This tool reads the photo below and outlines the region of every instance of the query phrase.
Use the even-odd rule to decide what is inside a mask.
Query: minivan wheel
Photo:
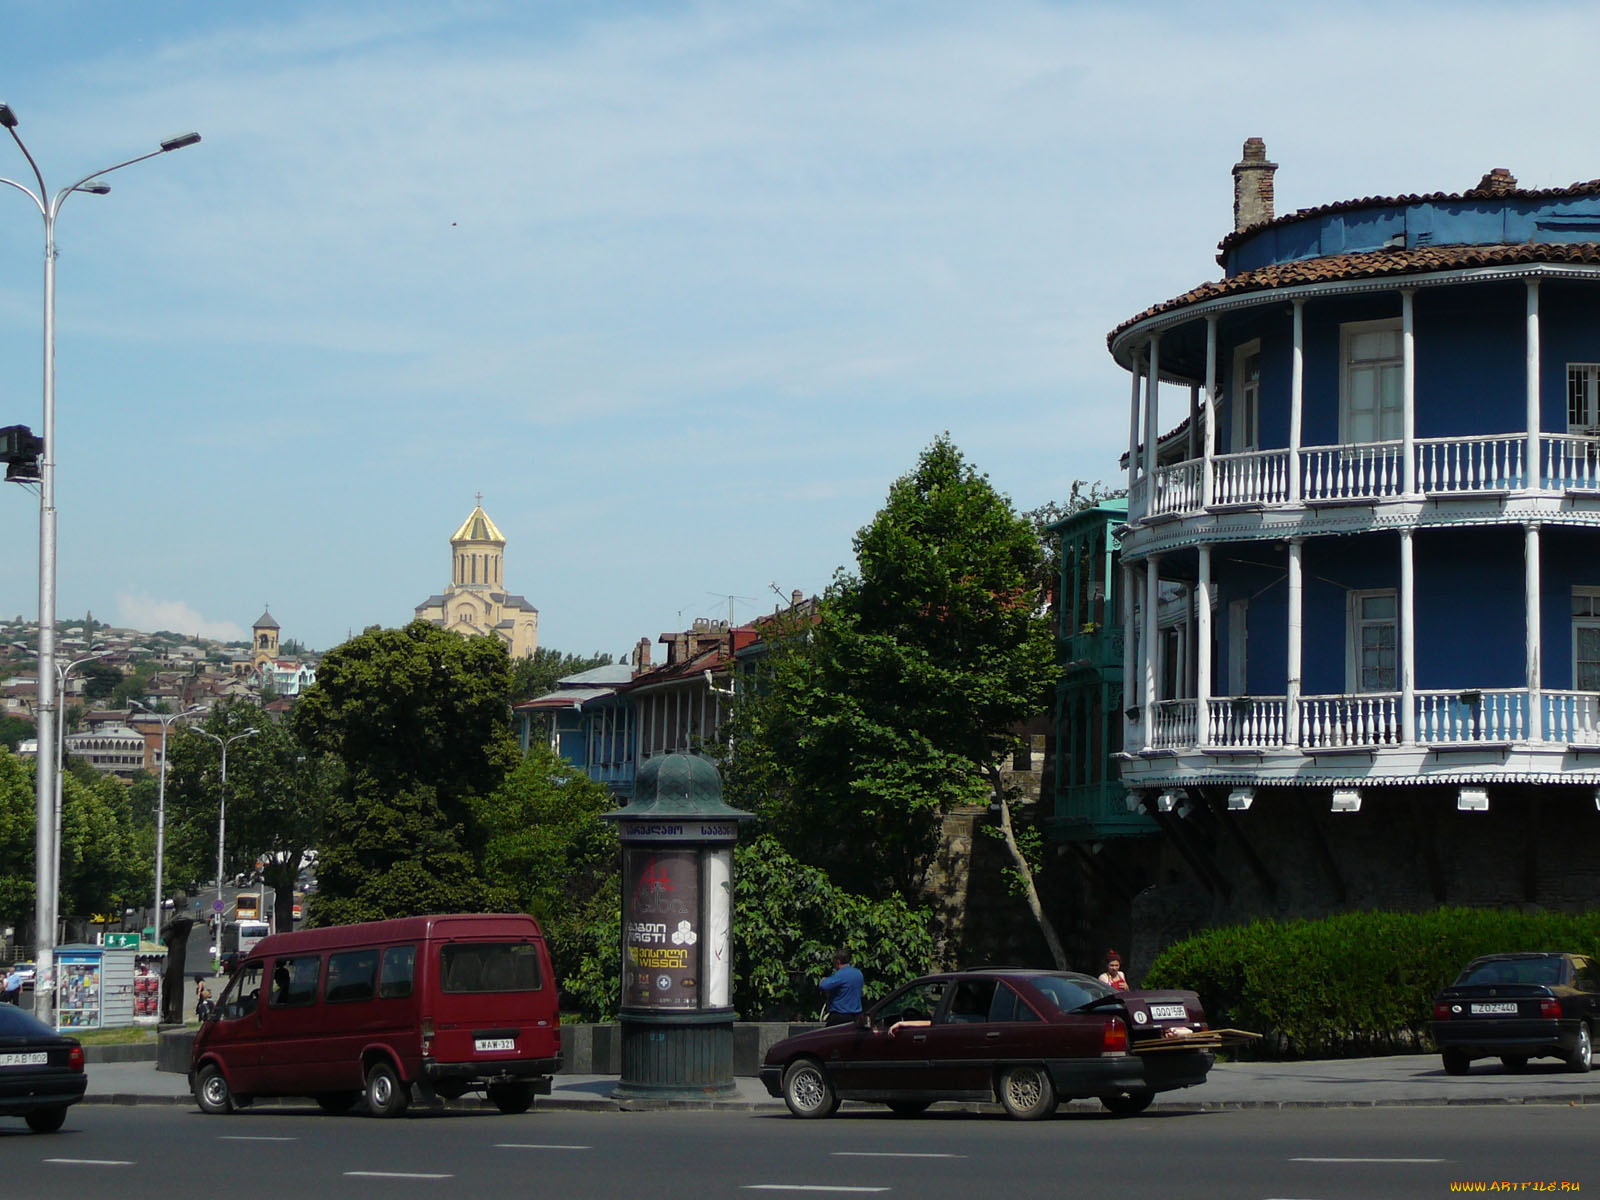
[[[374,1116],[393,1117],[402,1114],[407,1108],[409,1101],[409,1092],[398,1076],[394,1068],[386,1061],[378,1061],[370,1068],[366,1077],[364,1096],[369,1110]]]
[[[1579,1021],[1578,1039],[1573,1051],[1566,1059],[1566,1064],[1570,1072],[1579,1073],[1587,1073],[1592,1067],[1592,1039],[1587,1021]]]
[[[58,1131],[64,1123],[68,1111],[65,1105],[31,1111],[25,1114],[26,1123],[34,1133],[53,1133]]]
[[[837,1110],[839,1101],[825,1070],[815,1059],[799,1059],[786,1068],[783,1078],[783,1092],[786,1105],[794,1116],[802,1118],[819,1118],[829,1116]]]
[[[525,1113],[532,1105],[535,1094],[533,1085],[523,1082],[489,1084],[487,1090],[487,1097],[498,1109],[501,1113],[511,1115]]]
[[[1056,1110],[1058,1100],[1053,1081],[1042,1065],[1023,1065],[1009,1068],[1002,1074],[999,1085],[1000,1100],[1008,1115],[1017,1120],[1036,1120],[1048,1117]]]
[[[196,1075],[192,1092],[200,1109],[210,1115],[224,1115],[232,1112],[234,1108],[233,1098],[226,1078],[215,1064],[206,1064]]]
[[[315,1097],[316,1102],[321,1110],[327,1113],[337,1115],[349,1112],[361,1097],[361,1091],[339,1091],[341,1092],[323,1093]]]

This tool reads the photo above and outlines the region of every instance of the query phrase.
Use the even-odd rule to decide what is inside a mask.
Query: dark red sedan
[[[856,1023],[809,1031],[777,1043],[767,1053],[760,1075],[770,1094],[782,1097],[795,1117],[830,1116],[843,1099],[881,1102],[900,1115],[914,1115],[938,1100],[998,1101],[1013,1119],[1047,1118],[1062,1100],[1095,1096],[1113,1113],[1129,1116],[1143,1111],[1158,1092],[1203,1084],[1214,1061],[1214,1038],[1195,993],[1184,991],[1115,991],[1092,977],[1066,972],[1007,968],[954,972],[925,977],[906,985],[867,1011]]]

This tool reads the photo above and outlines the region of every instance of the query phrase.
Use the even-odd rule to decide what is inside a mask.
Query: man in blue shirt
[[[861,971],[851,964],[849,951],[841,947],[833,956],[834,972],[820,981],[820,987],[826,998],[827,1007],[826,1024],[830,1026],[855,1022],[862,1010],[862,992],[864,980]]]

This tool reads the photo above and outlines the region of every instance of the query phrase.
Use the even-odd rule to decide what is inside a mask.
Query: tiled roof
[[[1362,209],[1426,203],[1473,201],[1539,200],[1600,194],[1600,178],[1559,188],[1537,189],[1479,187],[1456,193],[1440,192],[1391,196],[1375,196],[1345,200],[1298,210],[1279,218],[1227,234],[1218,245],[1219,265],[1229,249],[1239,242],[1265,230],[1289,225],[1301,220]]]
[[[1351,279],[1533,263],[1569,263],[1600,264],[1600,243],[1576,242],[1423,247],[1330,255],[1265,266],[1201,285],[1168,301],[1156,305],[1119,324],[1107,337],[1110,344],[1127,328],[1150,317],[1209,300],[1236,294]]]

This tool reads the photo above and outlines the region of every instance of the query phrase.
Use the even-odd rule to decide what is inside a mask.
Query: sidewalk
[[[1568,1074],[1560,1064],[1536,1062],[1520,1073],[1506,1073],[1495,1060],[1477,1063],[1467,1076],[1445,1076],[1438,1056],[1401,1056],[1381,1058],[1290,1063],[1219,1064],[1203,1086],[1158,1095],[1154,1109],[1203,1110],[1254,1108],[1482,1105],[1540,1103],[1600,1104],[1600,1074]],[[153,1063],[91,1063],[85,1104],[193,1104],[184,1075],[156,1071]],[[611,1098],[616,1076],[556,1075],[551,1096],[537,1098],[535,1109],[578,1111],[621,1111],[619,1103]],[[783,1111],[783,1101],[769,1096],[758,1079],[738,1076],[736,1098],[636,1103],[629,1108],[698,1109],[716,1111]],[[1074,1101],[1072,1106],[1098,1110],[1096,1101]],[[997,1107],[968,1105],[973,1110]],[[461,1103],[478,1104],[474,1096]]]

